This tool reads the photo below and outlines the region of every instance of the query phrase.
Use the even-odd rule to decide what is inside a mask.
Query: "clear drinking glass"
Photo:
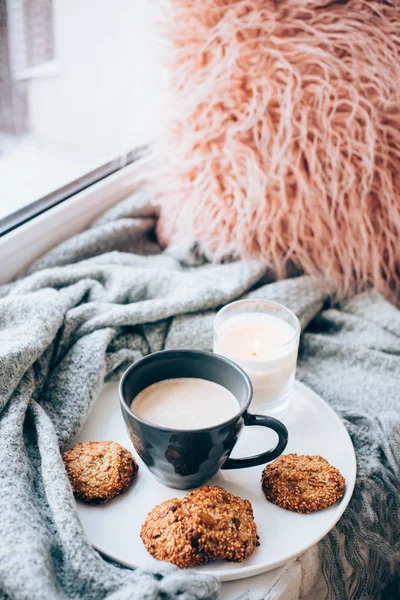
[[[214,323],[214,352],[225,356],[233,360],[245,370],[250,378],[253,386],[253,397],[250,410],[254,413],[281,415],[288,411],[294,383],[301,325],[295,314],[283,305],[270,301],[253,299],[236,301],[225,306],[217,313]]]

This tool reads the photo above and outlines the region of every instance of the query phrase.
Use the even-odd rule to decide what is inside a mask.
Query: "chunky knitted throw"
[[[24,277],[0,290],[0,598],[11,600],[66,600],[76,598],[91,600],[179,600],[216,599],[219,585],[213,578],[161,564],[155,569],[131,571],[105,561],[85,540],[60,453],[79,429],[99,395],[105,378],[118,377],[128,364],[147,353],[164,348],[177,347],[212,348],[212,317],[219,306],[244,295],[283,301],[299,315],[303,328],[298,375],[340,413],[354,441],[359,466],[355,493],[340,523],[320,544],[321,560],[332,598],[379,598],[384,586],[397,584],[394,576],[399,554],[400,525],[399,521],[400,313],[373,290],[333,308],[323,310],[326,292],[306,277],[268,284],[264,265],[254,260],[218,265],[203,264],[197,246],[185,254],[180,247],[162,253],[152,240],[156,220],[142,193],[124,201],[88,230],[74,237],[37,262]],[[345,579],[344,571],[353,573]]]

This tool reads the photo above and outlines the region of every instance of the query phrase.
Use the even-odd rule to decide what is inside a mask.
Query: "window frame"
[[[0,237],[0,256],[1,260],[0,279],[0,285],[7,283],[19,275],[35,260],[55,246],[90,226],[94,220],[121,200],[139,188],[144,182],[144,174],[147,169],[149,156],[141,154],[134,156],[134,152],[131,156],[131,162],[117,169],[75,192],[30,217]]]
[[[0,219],[0,238],[18,227],[70,198],[133,163],[139,159],[145,157],[147,150],[146,145],[135,149],[121,156],[102,165],[65,185],[42,197],[28,204]]]

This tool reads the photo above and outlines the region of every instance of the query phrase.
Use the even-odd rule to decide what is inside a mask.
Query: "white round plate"
[[[194,568],[218,577],[222,581],[235,580],[256,575],[281,565],[298,556],[320,540],[334,527],[346,508],[353,492],[356,474],[356,464],[354,450],[346,429],[336,414],[322,399],[303,384],[296,382],[292,400],[292,411],[283,419],[289,431],[289,441],[285,453],[321,455],[341,471],[346,480],[346,491],[344,497],[332,507],[313,514],[304,515],[284,510],[266,501],[260,486],[262,466],[238,470],[221,471],[208,483],[222,486],[232,493],[248,499],[252,504],[261,544],[250,557],[240,564],[220,561]],[[139,472],[136,480],[126,493],[103,505],[91,506],[78,502],[78,511],[86,534],[94,547],[117,562],[130,567],[146,567],[158,563],[147,552],[139,536],[141,526],[148,512],[157,504],[172,497],[183,497],[186,492],[165,487],[156,481],[137,456]],[[114,440],[134,452],[123,421],[119,405],[117,384],[107,384],[80,433],[71,444],[93,440]],[[232,455],[236,457],[246,456],[260,452],[275,444],[275,435],[272,431],[259,427],[245,427]]]

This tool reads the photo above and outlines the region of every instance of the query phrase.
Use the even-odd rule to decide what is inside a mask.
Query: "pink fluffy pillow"
[[[280,278],[285,276],[290,265],[312,274],[321,274],[337,282],[339,294],[349,293],[369,282],[391,297],[400,291],[399,260],[400,201],[400,2],[376,2],[364,0],[337,1],[261,0],[172,0],[166,36],[171,42],[168,55],[171,72],[171,111],[156,148],[167,167],[162,174],[162,214],[159,226],[159,236],[165,243],[196,236],[216,259],[226,254],[261,256]]]

